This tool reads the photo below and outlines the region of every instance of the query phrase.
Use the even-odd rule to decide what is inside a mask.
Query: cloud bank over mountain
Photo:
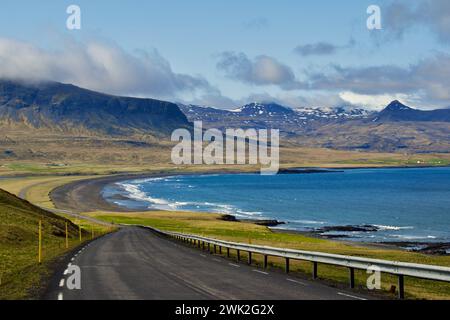
[[[172,98],[181,93],[206,92],[217,91],[203,77],[184,74],[174,72],[169,62],[155,50],[148,52],[141,51],[134,54],[130,54],[114,43],[103,41],[80,42],[71,38],[66,40],[62,46],[54,50],[41,48],[28,43],[6,38],[0,38],[0,77],[5,78],[29,80],[49,80],[73,84],[94,90],[113,94],[141,96],[151,96],[161,98]]]

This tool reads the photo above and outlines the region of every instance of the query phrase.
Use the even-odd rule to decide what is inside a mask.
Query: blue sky
[[[450,107],[450,94],[446,93],[449,61],[450,27],[446,25],[450,18],[450,7],[445,0],[418,0],[413,7],[410,1],[321,0],[311,1],[285,0],[275,1],[237,0],[155,1],[134,0],[128,1],[70,1],[52,0],[44,1],[2,0],[0,18],[0,69],[0,77],[41,77],[67,82],[109,93],[160,98],[173,101],[190,102],[228,108],[253,100],[272,100],[295,107],[308,106],[330,106],[342,104],[356,104],[377,109],[391,99],[398,98],[419,108]],[[383,30],[371,30],[366,28],[367,6],[374,4],[381,6]],[[72,4],[80,5],[82,26],[81,30],[66,30],[66,8]],[[326,53],[302,55],[295,48],[308,46],[316,50],[319,43],[333,49]],[[20,53],[12,57],[9,48]],[[74,65],[73,70],[63,64]],[[25,68],[27,62],[32,66]]]

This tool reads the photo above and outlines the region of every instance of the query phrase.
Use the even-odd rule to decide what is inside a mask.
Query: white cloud
[[[79,42],[72,39],[65,41],[64,45],[55,50],[43,49],[25,42],[0,37],[0,77],[5,78],[32,80],[49,80],[75,84],[82,87],[113,94],[117,94],[166,98],[173,98],[178,94],[185,92],[191,93],[199,91],[215,91],[203,77],[175,73],[168,62],[155,50],[151,52],[140,52],[136,54],[130,54],[115,44],[101,41]]]
[[[274,58],[264,55],[257,56],[253,59],[248,58],[244,53],[227,52],[223,52],[220,56],[217,64],[217,68],[225,73],[227,77],[252,85],[275,85],[286,90],[302,89],[305,85],[297,80],[294,73],[290,67],[278,61]]]

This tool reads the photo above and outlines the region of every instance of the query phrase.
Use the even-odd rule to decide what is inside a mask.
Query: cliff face
[[[176,104],[152,99],[145,99],[113,96],[84,89],[71,85],[52,82],[29,84],[12,81],[0,80],[0,125],[18,125],[26,127],[39,129],[41,128],[58,131],[87,131],[104,134],[115,135],[125,135],[137,133],[153,133],[166,135],[176,128],[191,126],[186,117],[180,110]]]

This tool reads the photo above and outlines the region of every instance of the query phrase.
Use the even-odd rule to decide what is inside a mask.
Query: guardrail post
[[[219,254],[222,254],[222,246],[219,246]]]
[[[252,263],[252,252],[249,251],[248,254],[248,264],[251,265]]]
[[[230,248],[227,247],[226,250],[227,248],[227,258],[230,258]]]
[[[317,262],[313,262],[312,277],[313,279],[317,279]]]
[[[240,251],[238,248],[237,253],[237,260],[239,263],[240,259]]]
[[[268,261],[268,256],[266,255],[264,255],[263,260],[263,268],[266,269],[267,269]]]
[[[217,252],[217,247],[214,243],[213,250],[215,255]]]
[[[354,289],[355,285],[354,268],[350,267],[349,270],[349,278],[350,288]]]
[[[211,247],[210,243],[207,243],[207,245],[208,249],[207,249],[210,254],[211,252]]]
[[[68,232],[68,224],[66,221],[65,226],[65,246],[67,250],[69,247]]]
[[[290,269],[289,271],[290,264],[290,260],[289,258],[285,258],[285,273],[289,273]]]
[[[38,263],[40,264],[42,261],[42,220],[39,220],[38,231]]]
[[[202,241],[202,249],[204,252],[205,248],[205,243],[206,242]]]
[[[398,275],[398,297],[399,299],[403,299],[405,298],[404,289],[404,275]]]

